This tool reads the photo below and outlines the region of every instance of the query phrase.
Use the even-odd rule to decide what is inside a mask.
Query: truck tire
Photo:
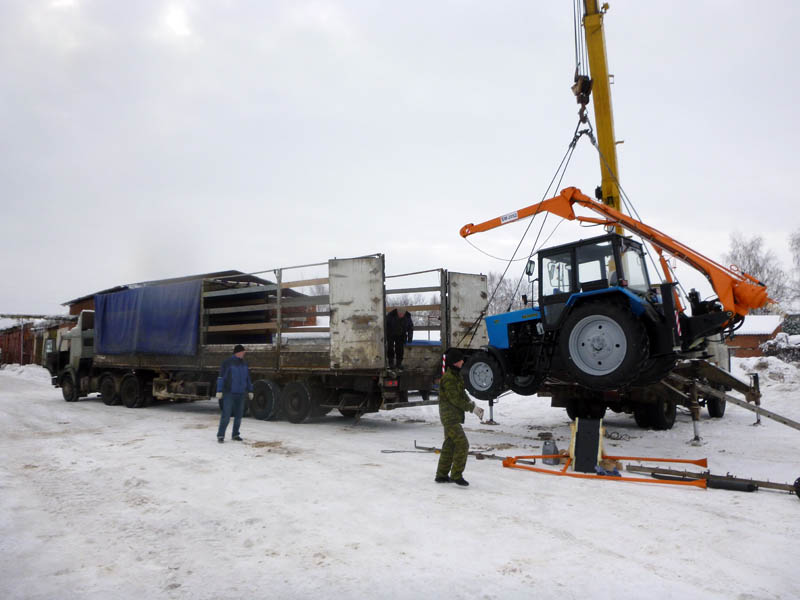
[[[141,406],[142,400],[142,387],[139,378],[134,374],[126,374],[123,378],[120,385],[120,398],[123,404],[128,408],[137,408]]]
[[[108,373],[103,375],[102,374],[99,384],[99,390],[102,401],[109,406],[120,404],[120,399],[116,389],[116,383],[112,374]]]
[[[476,398],[484,400],[491,400],[497,397],[503,390],[503,371],[498,361],[487,352],[479,351],[471,354],[465,362],[462,368],[462,374],[467,392]]]
[[[74,376],[70,371],[62,375],[60,386],[62,390],[62,395],[65,401],[70,402],[76,402],[79,397],[78,390]]]
[[[626,306],[615,303],[592,302],[579,306],[567,317],[559,337],[559,353],[569,373],[577,383],[594,390],[610,390],[627,387],[637,379],[648,357],[649,345],[645,328]]]
[[[279,385],[272,380],[266,379],[256,381],[253,385],[254,390],[253,395],[253,399],[249,402],[250,408],[250,413],[253,418],[261,420],[272,420],[278,417],[281,394],[281,389]]]
[[[512,379],[509,386],[512,391],[521,396],[528,396],[535,395],[538,391],[545,378],[535,375],[529,375],[527,376],[517,376]]]
[[[656,430],[671,430],[674,425],[676,417],[676,404],[664,398],[659,397],[654,404],[649,405],[651,426]]]
[[[652,423],[650,406],[645,404],[636,404],[633,409],[633,413],[635,421],[638,427],[645,429],[649,428]]]
[[[304,381],[294,381],[287,384],[281,393],[280,398],[282,406],[288,420],[293,423],[303,423],[310,417],[313,407],[312,396],[312,392],[308,383]]]
[[[711,418],[722,418],[724,415],[726,407],[726,400],[717,398],[713,396],[709,396],[705,398],[707,411]],[[720,391],[725,391],[723,386]]]

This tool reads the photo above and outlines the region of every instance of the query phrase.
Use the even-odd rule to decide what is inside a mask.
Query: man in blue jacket
[[[234,347],[233,354],[222,363],[217,383],[217,398],[222,399],[222,412],[217,436],[219,443],[223,443],[226,430],[232,413],[234,417],[232,440],[242,441],[239,432],[240,425],[244,410],[245,394],[252,395],[253,386],[251,382],[248,365],[244,360],[245,348],[238,344]]]

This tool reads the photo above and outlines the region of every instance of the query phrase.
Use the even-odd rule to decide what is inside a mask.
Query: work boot
[[[459,478],[454,480],[453,480],[457,485],[466,487],[470,484],[462,477]]]
[[[438,483],[447,483],[452,481],[449,476],[445,475],[446,476],[438,476],[438,474],[435,478],[435,482]]]
[[[234,435],[233,437],[232,435],[232,440],[237,441],[243,441],[243,439],[239,436],[241,435]]]
[[[218,443],[222,444],[223,442],[224,444],[224,439],[225,438],[221,437],[216,438],[218,439]]]

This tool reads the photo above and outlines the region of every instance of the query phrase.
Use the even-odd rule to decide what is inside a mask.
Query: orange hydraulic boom
[[[460,233],[462,237],[489,230],[525,218],[548,212],[568,220],[575,220],[579,222],[621,227],[651,243],[659,253],[661,264],[667,280],[671,279],[662,250],[691,266],[705,275],[711,284],[729,318],[744,317],[752,310],[763,306],[772,300],[768,297],[765,285],[750,275],[721,265],[665,234],[609,206],[587,196],[575,187],[567,187],[557,196],[508,214],[475,225],[471,223],[462,227]],[[576,204],[587,208],[603,216],[604,218],[577,216],[573,210]]]

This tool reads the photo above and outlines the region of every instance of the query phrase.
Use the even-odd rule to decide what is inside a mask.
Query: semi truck
[[[252,417],[265,420],[285,418],[296,424],[336,409],[345,416],[437,402],[432,398],[442,371],[442,355],[447,346],[478,347],[488,340],[484,329],[476,336],[465,334],[484,309],[488,298],[486,275],[450,272],[443,268],[385,277],[385,255],[378,254],[270,270],[275,281],[239,276],[204,278],[159,285],[146,285],[94,296],[95,309],[81,311],[76,326],[59,334],[56,349],[46,357],[53,385],[60,388],[65,401],[74,401],[97,392],[106,405],[121,404],[129,408],[147,407],[153,400],[190,401],[212,399],[220,364],[238,343],[245,345],[254,391],[246,410]],[[412,313],[428,315],[428,323],[415,326],[419,340],[408,343],[402,368],[388,368],[385,347],[385,315],[393,299],[433,297],[433,301],[403,307]],[[432,285],[397,287],[386,285],[415,279],[422,274],[433,280]],[[292,279],[310,268],[323,271],[321,277]],[[422,400],[409,401],[409,392],[418,392]]]

